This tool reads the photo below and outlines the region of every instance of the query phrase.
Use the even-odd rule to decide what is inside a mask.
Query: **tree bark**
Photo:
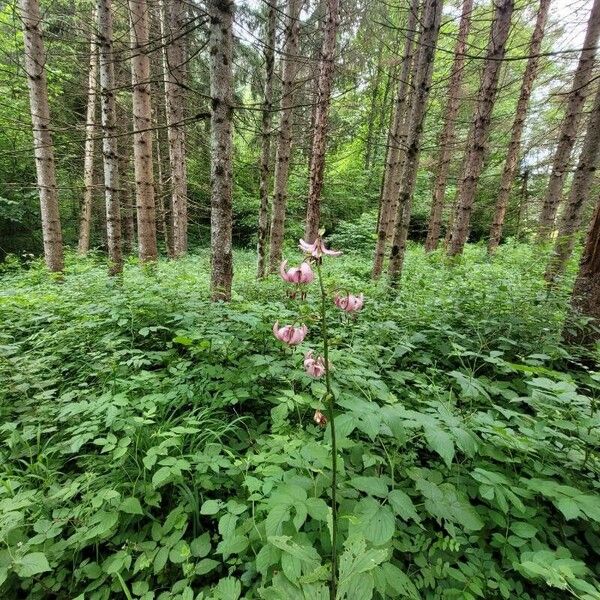
[[[381,275],[388,241],[391,235],[396,213],[401,184],[401,175],[406,146],[406,125],[409,125],[407,114],[410,110],[410,89],[409,82],[414,55],[414,43],[420,0],[411,0],[406,26],[406,37],[399,77],[398,89],[395,102],[391,126],[388,138],[388,148],[380,202],[380,211],[377,230],[377,238],[372,271],[372,279],[378,279]]]
[[[233,142],[232,114],[233,80],[232,62],[233,58],[233,38],[232,27],[234,7],[234,0],[209,0],[207,4],[210,18],[210,74],[212,107],[211,116],[211,290],[212,300],[230,300],[233,274],[232,239],[232,193],[233,181],[232,164]]]
[[[113,48],[113,23],[112,0],[98,0],[97,12],[98,24],[99,70],[101,111],[104,183],[104,191],[106,214],[106,227],[109,262],[109,273],[113,275],[122,272],[123,266],[121,243],[121,233],[119,187],[119,165],[116,110],[114,61]]]
[[[138,249],[139,257],[142,262],[155,261],[157,256],[156,212],[153,173],[152,130],[152,116],[150,83],[149,36],[148,12],[146,0],[129,0],[131,23],[132,76],[133,94],[132,100],[134,136],[134,171],[135,175],[138,241]]]
[[[522,133],[524,128],[528,105],[534,81],[538,72],[539,56],[550,4],[550,0],[541,0],[528,52],[529,57],[523,77],[521,89],[517,105],[508,148],[495,207],[495,211],[488,241],[488,253],[493,254],[500,243],[506,211],[513,183],[520,151]]]
[[[293,110],[295,98],[296,77],[298,69],[299,17],[302,6],[304,0],[288,0],[286,34],[282,60],[283,64],[282,70],[281,113],[274,173],[274,185],[270,234],[269,265],[269,271],[274,272],[278,270],[282,255],[287,199],[287,191],[292,145]]]
[[[93,182],[96,121],[96,102],[98,78],[98,49],[96,36],[92,33],[90,44],[90,50],[88,74],[87,103],[85,133],[83,179],[83,194],[80,215],[78,245],[78,253],[84,255],[89,251],[90,243],[90,230],[94,189]],[[96,22],[96,8],[92,12],[92,22]]]
[[[261,125],[260,184],[259,185],[260,203],[258,222],[257,256],[258,256],[257,271],[258,278],[263,278],[266,274],[269,231],[269,192],[271,145],[272,131],[273,87],[275,56],[277,12],[277,0],[267,0],[267,7],[264,55],[265,65],[265,73],[263,107]]]
[[[590,318],[591,322],[571,340],[583,344],[592,344],[600,340],[600,200],[599,198],[590,228],[588,232],[577,278],[575,282],[572,299],[572,308],[574,312]]]
[[[314,124],[309,175],[309,188],[306,223],[304,239],[310,243],[318,236],[320,217],[320,201],[323,184],[329,108],[330,104],[334,70],[334,60],[337,32],[339,21],[339,0],[327,0],[323,41],[320,56],[316,106],[315,107]]]
[[[409,228],[411,209],[419,162],[419,156],[425,113],[431,85],[435,53],[440,28],[443,0],[426,0],[424,8],[422,33],[416,58],[416,67],[413,81],[414,93],[411,110],[408,116],[407,152],[402,171],[399,199],[394,226],[394,235],[391,249],[388,272],[389,282],[392,287],[396,286],[401,276]]]
[[[578,163],[573,179],[568,203],[561,217],[558,234],[553,253],[549,262],[545,277],[547,281],[551,283],[564,274],[568,260],[571,256],[577,235],[581,226],[584,204],[588,198],[600,157],[600,82],[596,82],[596,90],[593,107],[587,125],[586,133]]]
[[[463,0],[459,30],[454,52],[454,59],[448,89],[448,101],[443,128],[438,141],[439,151],[437,162],[438,167],[434,184],[432,202],[425,248],[426,252],[436,250],[439,241],[448,173],[452,155],[456,120],[460,105],[462,80],[464,75],[465,53],[471,22],[471,15],[473,8],[473,0]]]
[[[166,112],[168,131],[170,171],[171,179],[172,241],[174,259],[187,253],[187,182],[186,149],[184,119],[186,68],[186,55],[183,37],[185,30],[185,6],[183,0],[164,0],[160,3],[162,7],[162,16],[164,48],[164,57]]]
[[[119,169],[121,189],[120,190],[120,199],[122,219],[122,244],[123,252],[127,255],[131,253],[133,249],[135,241],[135,218],[134,214],[135,206],[133,186],[129,174],[130,157],[129,154],[130,148],[128,147],[120,151],[120,160]]]
[[[497,86],[500,69],[504,58],[514,4],[514,0],[497,0],[480,87],[475,115],[471,127],[468,140],[465,161],[457,193],[456,208],[451,236],[448,248],[448,256],[454,256],[461,253],[467,240],[470,228],[470,219],[478,183],[482,171],[490,128],[492,112],[497,94]]]
[[[54,150],[50,125],[50,117],[47,82],[45,70],[46,59],[40,23],[41,19],[38,0],[20,0],[21,20],[23,25],[25,60],[25,70],[28,84],[33,134],[37,182],[40,199],[42,229],[45,261],[48,269],[53,272],[61,272],[64,266],[63,247],[55,168]]]
[[[583,47],[574,76],[571,90],[569,94],[557,146],[554,154],[551,174],[539,221],[538,236],[538,242],[543,243],[547,242],[554,227],[558,208],[561,201],[564,180],[577,136],[578,127],[583,109],[588,93],[588,85],[592,76],[597,45],[600,34],[600,0],[594,0],[588,23]]]

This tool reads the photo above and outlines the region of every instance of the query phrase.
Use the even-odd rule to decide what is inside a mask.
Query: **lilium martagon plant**
[[[313,417],[314,422],[323,429],[329,422],[331,435],[331,509],[332,513],[330,598],[335,599],[337,594],[338,566],[338,548],[337,535],[338,531],[337,498],[337,451],[335,427],[335,400],[331,383],[332,364],[329,359],[329,333],[327,321],[327,314],[330,298],[325,288],[323,276],[323,257],[339,257],[341,252],[328,249],[323,242],[324,230],[320,230],[316,239],[311,243],[301,239],[298,246],[304,254],[304,258],[298,267],[288,268],[288,261],[284,260],[280,267],[280,276],[285,282],[295,286],[288,295],[292,298],[306,299],[308,286],[315,280],[315,270],[320,298],[318,320],[321,326],[322,354],[315,354],[311,348],[304,355],[303,367],[306,373],[315,379],[324,378],[326,391],[320,403],[327,407],[327,415],[317,409]],[[278,320],[273,326],[273,333],[278,340],[289,346],[295,346],[303,342],[308,334],[308,327],[304,324],[292,324],[280,326]],[[364,301],[363,293],[356,295],[349,293],[342,294],[336,293],[333,297],[333,304],[345,313],[354,315],[363,308]]]

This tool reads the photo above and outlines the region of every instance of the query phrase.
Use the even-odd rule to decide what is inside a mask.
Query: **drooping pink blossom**
[[[307,284],[312,282],[315,276],[310,266],[307,262],[302,262],[299,267],[294,267],[286,271],[287,264],[288,260],[284,260],[280,266],[280,275],[284,281],[294,284]]]
[[[277,339],[286,344],[291,345],[297,345],[303,341],[308,331],[306,325],[302,325],[298,327],[291,325],[287,325],[279,328],[279,323],[278,321],[273,324],[273,333]]]
[[[321,427],[325,427],[327,424],[327,419],[325,415],[320,411],[316,410],[313,417],[314,422]]]
[[[305,354],[304,363],[304,367],[307,374],[315,378],[319,378],[324,375],[326,370],[324,358],[320,356],[314,359],[312,350],[310,350]]]
[[[350,294],[346,296],[341,296],[340,294],[336,294],[334,300],[335,305],[342,310],[350,313],[358,311],[362,309],[364,301],[364,296],[361,292],[361,294],[357,296]]]
[[[341,255],[343,253],[341,251],[337,251],[331,250],[326,248],[322,239],[319,235],[312,244],[309,243],[302,239],[299,240],[299,248],[304,252],[316,258],[320,258],[322,255],[326,255],[336,257]]]

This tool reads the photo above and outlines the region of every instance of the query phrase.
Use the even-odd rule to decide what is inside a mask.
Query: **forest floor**
[[[120,280],[109,281],[102,257],[68,258],[65,279],[57,285],[37,263],[26,269],[6,269],[0,276],[0,584],[6,598],[150,599],[209,599],[326,600],[330,561],[330,431],[312,422],[324,392],[324,384],[305,375],[302,365],[305,350],[319,346],[317,284],[310,285],[306,302],[291,298],[278,275],[257,283],[253,254],[237,252],[232,303],[210,303],[207,253],[143,270],[132,259]],[[409,250],[401,288],[393,297],[370,279],[371,256],[348,254],[323,264],[329,289],[365,294],[364,310],[351,318],[331,305],[329,316],[340,469],[340,600],[367,600],[371,598],[600,599],[600,376],[592,358],[560,342],[570,297],[566,288],[548,294],[543,281],[544,264],[534,247],[506,244],[491,261],[482,247],[470,246],[459,264],[447,266],[439,253],[427,257],[419,247]],[[298,350],[285,349],[273,336],[272,325],[297,321],[299,311],[310,332]]]

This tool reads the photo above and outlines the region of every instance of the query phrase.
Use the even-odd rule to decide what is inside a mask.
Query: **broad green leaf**
[[[455,453],[454,444],[452,439],[446,431],[436,426],[424,426],[424,434],[429,447],[440,455],[449,468],[451,466]]]
[[[119,510],[128,514],[143,515],[143,511],[140,503],[138,499],[134,497],[129,497],[124,499],[121,503]]]
[[[42,552],[32,552],[23,556],[16,561],[14,566],[15,570],[20,577],[25,578],[31,577],[40,573],[50,571],[51,569],[45,554]]]
[[[387,498],[389,503],[396,514],[406,521],[412,518],[417,524],[421,520],[417,513],[413,503],[410,497],[400,489],[394,489],[388,494]]]
[[[210,499],[205,501],[202,505],[200,509],[200,514],[207,515],[213,515],[219,512],[222,506],[222,501]]]

